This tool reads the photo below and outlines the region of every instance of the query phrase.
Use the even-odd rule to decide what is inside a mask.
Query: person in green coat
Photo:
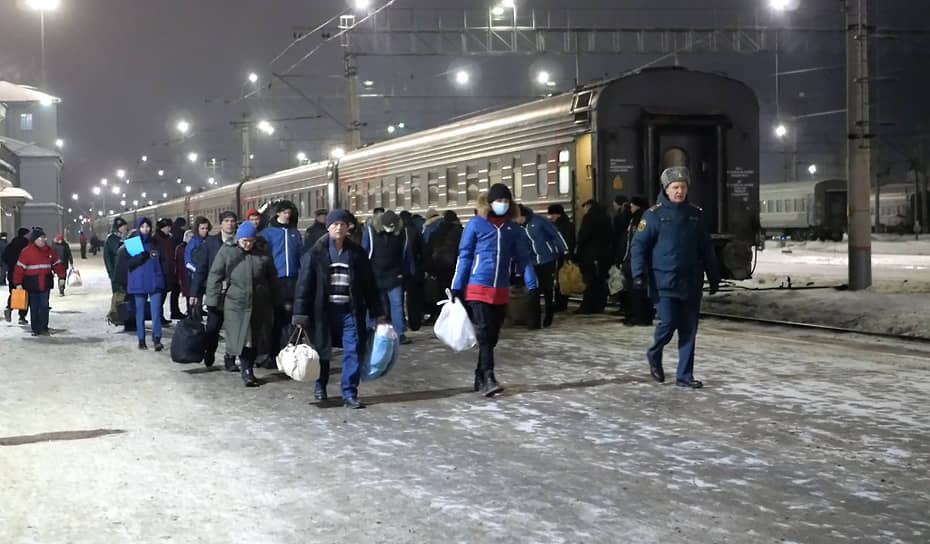
[[[251,222],[245,221],[238,229],[236,236],[236,245],[224,245],[218,253],[209,271],[205,300],[208,309],[214,312],[223,310],[226,335],[226,354],[239,357],[240,373],[246,387],[255,387],[260,384],[252,372],[258,353],[269,353],[273,346],[272,337],[272,327],[275,307],[282,303],[281,294],[278,289],[277,272],[271,256],[265,253],[253,252],[256,238],[256,230]]]

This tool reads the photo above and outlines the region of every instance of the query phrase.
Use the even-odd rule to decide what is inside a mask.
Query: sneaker
[[[19,325],[27,325],[29,324],[27,320],[24,318],[19,318],[19,322],[18,320]]]
[[[401,336],[399,340],[399,344],[403,345],[407,345],[412,343],[412,340],[405,336]]]
[[[356,398],[344,398],[343,403],[344,407],[350,409],[362,409],[366,407],[363,403]]]
[[[680,380],[676,380],[676,385],[680,387],[691,388],[697,389],[703,387],[703,383],[699,380],[691,379],[692,380],[684,381]]]
[[[328,400],[328,395],[325,387],[323,387],[319,384],[315,384],[314,389],[314,399],[318,401]]]

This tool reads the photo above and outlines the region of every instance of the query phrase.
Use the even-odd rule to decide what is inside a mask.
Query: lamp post
[[[45,15],[46,11],[54,11],[59,5],[61,0],[27,0],[27,4],[30,8],[39,12],[40,16],[40,29],[41,51],[41,70],[40,79],[43,90],[47,88],[46,75],[46,57],[45,34]]]

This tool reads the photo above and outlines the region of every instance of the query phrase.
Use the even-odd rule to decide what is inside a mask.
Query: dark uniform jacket
[[[200,298],[205,296],[209,271],[219,251],[224,245],[222,232],[215,235],[209,236],[203,240],[202,244],[193,251],[191,257],[192,262],[196,269],[191,275],[190,290],[190,296]],[[235,245],[235,238],[233,235],[227,243],[227,245]]]
[[[633,277],[647,285],[650,296],[655,302],[662,297],[685,299],[701,298],[705,271],[711,286],[719,285],[720,277],[716,258],[701,208],[686,201],[679,204],[671,203],[663,192],[659,196],[659,203],[645,212],[637,227],[637,232],[633,239],[631,252]]]
[[[304,326],[310,335],[312,344],[323,361],[331,359],[332,335],[330,324],[330,304],[329,297],[331,289],[330,267],[331,261],[329,250],[331,241],[329,237],[320,239],[302,258],[293,307],[294,321]],[[355,319],[360,342],[364,341],[366,329],[366,313],[376,316],[383,316],[384,312],[369,260],[364,250],[347,237],[344,241],[343,250],[350,252],[350,306]]]

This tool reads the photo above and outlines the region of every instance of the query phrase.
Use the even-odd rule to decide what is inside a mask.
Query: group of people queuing
[[[57,234],[54,243],[49,244],[46,232],[40,226],[31,229],[23,228],[18,229],[16,237],[12,240],[7,240],[7,233],[0,233],[0,252],[2,252],[3,274],[4,283],[8,285],[9,294],[4,312],[4,319],[8,322],[12,321],[12,300],[14,290],[25,290],[28,305],[24,308],[18,309],[19,325],[30,325],[32,336],[49,336],[50,292],[56,287],[55,275],[60,296],[64,296],[67,270],[74,265],[72,253],[62,234]]]

